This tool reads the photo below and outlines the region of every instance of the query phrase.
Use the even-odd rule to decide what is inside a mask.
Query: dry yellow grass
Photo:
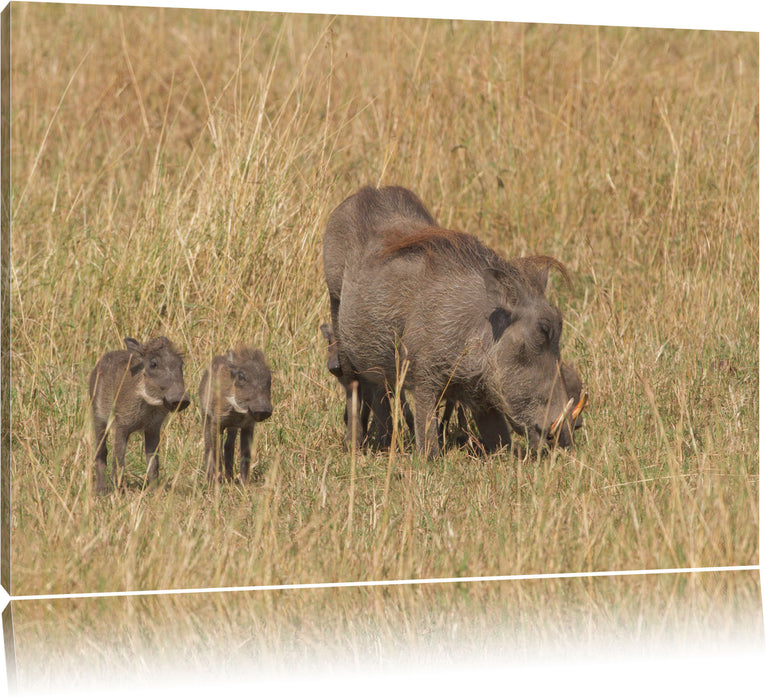
[[[756,34],[28,4],[12,6],[12,196],[11,307],[12,593],[18,595],[239,585],[758,564],[758,541],[758,38]],[[484,460],[454,449],[435,462],[422,461],[400,442],[397,455],[358,455],[355,474],[340,446],[342,396],[327,370],[318,326],[329,314],[321,260],[322,226],[331,207],[364,184],[405,184],[421,196],[443,225],[473,232],[507,256],[540,253],[556,256],[573,272],[573,288],[557,285],[549,292],[564,313],[563,357],[576,364],[592,398],[580,449],[538,462],[503,455]],[[274,371],[274,416],[257,428],[253,482],[247,490],[203,491],[202,440],[195,410],[173,417],[161,438],[162,489],[93,498],[90,474],[93,452],[85,379],[99,356],[129,335],[143,339],[161,332],[186,349],[186,381],[193,390],[212,355],[242,341],[262,346]],[[140,442],[130,440],[129,468],[141,475]],[[646,603],[660,607],[662,591],[641,587]]]
[[[29,691],[85,689],[94,686],[116,689],[146,683],[163,684],[173,680],[190,684],[265,681],[269,679],[327,678],[336,673],[391,673],[435,669],[446,672],[507,664],[514,669],[563,659],[572,664],[606,658],[615,663],[636,658],[656,664],[667,656],[754,652],[764,643],[757,572],[652,575],[585,580],[545,580],[466,584],[428,584],[391,587],[192,594],[149,597],[24,602],[14,615],[19,659],[19,687]]]

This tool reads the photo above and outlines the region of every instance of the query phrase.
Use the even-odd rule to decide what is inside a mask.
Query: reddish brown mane
[[[419,253],[423,255],[428,266],[432,266],[436,261],[441,260],[479,269],[484,267],[503,272],[510,276],[517,274],[519,278],[543,292],[546,282],[546,273],[551,269],[557,270],[567,284],[571,285],[570,276],[566,267],[559,261],[551,256],[537,255],[521,258],[508,262],[472,235],[465,233],[433,227],[428,227],[408,234],[400,230],[385,232],[383,247],[380,255],[383,260],[405,254]]]
[[[384,235],[384,244],[380,256],[385,259],[399,255],[411,253],[422,253],[426,259],[427,263],[431,264],[437,256],[442,255],[462,263],[478,261],[485,261],[488,265],[499,258],[494,251],[488,248],[472,235],[460,232],[433,227],[428,227],[409,234],[398,231],[390,231]]]

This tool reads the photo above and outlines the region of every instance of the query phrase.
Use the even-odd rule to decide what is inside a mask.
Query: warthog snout
[[[272,416],[272,410],[268,410],[266,411],[258,411],[260,412],[251,411],[251,415],[257,422],[261,422],[266,420]]]
[[[271,417],[273,411],[271,405],[266,405],[259,407],[254,407],[252,406],[249,410],[251,417],[257,422],[261,422],[266,420]]]
[[[582,427],[581,414],[587,404],[588,398],[586,390],[577,401],[574,397],[569,398],[564,408],[552,424],[547,432],[547,441],[551,444],[555,444],[561,447],[567,448],[573,446],[574,440],[574,431]],[[537,425],[535,429],[540,433],[544,432]]]
[[[170,398],[166,396],[163,400],[163,403],[166,409],[172,412],[185,410],[190,404],[191,400],[188,394],[184,393],[182,396],[175,398]]]
[[[535,416],[535,422],[525,432],[533,449],[543,446],[569,448],[573,448],[575,441],[574,432],[582,427],[582,413],[587,404],[588,398],[587,392],[583,391],[580,378],[572,365],[561,361],[551,385],[550,398]]]

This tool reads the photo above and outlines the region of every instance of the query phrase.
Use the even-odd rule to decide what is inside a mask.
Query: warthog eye
[[[156,369],[158,365],[157,359],[153,358],[149,360],[149,368],[152,369]]]
[[[238,385],[242,385],[246,383],[247,379],[246,375],[245,375],[244,371],[240,370],[238,370],[235,376],[235,380]]]
[[[538,322],[539,328],[545,339],[551,343],[555,341],[558,334],[554,325],[551,320],[545,318],[541,318]]]

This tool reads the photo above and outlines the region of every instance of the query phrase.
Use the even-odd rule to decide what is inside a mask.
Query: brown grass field
[[[759,95],[758,34],[748,33],[29,4],[12,6],[11,123],[11,594],[19,595],[748,565],[759,564]],[[576,366],[592,398],[579,446],[538,460],[449,449],[436,462],[419,459],[405,438],[392,453],[348,455],[341,448],[342,389],[327,372],[319,325],[329,317],[320,246],[329,210],[364,184],[404,184],[418,193],[443,225],[473,233],[508,257],[539,253],[557,257],[572,271],[572,286],[551,279],[549,294],[564,314],[563,355]],[[129,630],[140,620],[165,620],[212,650],[244,638],[249,659],[277,660],[293,638],[300,664],[326,646],[353,654],[352,634],[364,639],[366,659],[379,662],[375,649],[388,642],[408,654],[435,636],[452,644],[450,619],[460,613],[464,631],[528,649],[536,639],[568,645],[649,620],[655,635],[762,635],[759,574],[753,572],[598,582],[510,583],[329,593],[320,604],[313,593],[219,595],[205,615],[184,595],[179,603],[107,601],[14,603],[20,683],[62,682],[54,669],[76,651],[52,648],[51,618],[64,637],[89,627],[99,669],[110,622]],[[161,488],[94,497],[87,376],[98,358],[130,336],[144,339],[166,334],[186,352],[184,374],[192,395],[212,355],[244,341],[262,347],[273,370],[273,418],[257,427],[249,488],[204,489],[203,442],[196,406],[168,421],[161,441]],[[128,469],[142,479],[142,440],[130,439]],[[141,624],[136,649],[166,647]],[[31,661],[45,653],[54,659],[47,676]],[[229,629],[215,621],[233,610]]]

